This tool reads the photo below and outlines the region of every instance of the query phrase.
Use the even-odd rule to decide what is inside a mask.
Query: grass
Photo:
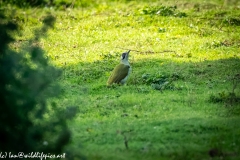
[[[41,25],[38,20],[48,11],[57,17],[55,28],[49,32],[49,36],[38,44],[46,51],[46,55],[53,64],[63,70],[61,78],[57,80],[62,83],[62,96],[54,101],[63,108],[67,106],[79,106],[79,113],[75,119],[69,123],[73,133],[72,142],[67,148],[81,153],[88,159],[95,160],[116,159],[114,160],[138,159],[240,159],[240,138],[240,107],[238,98],[235,102],[223,101],[214,104],[210,96],[217,96],[223,93],[231,93],[234,86],[233,77],[237,83],[233,93],[239,98],[240,94],[239,86],[240,60],[240,35],[240,18],[239,1],[234,4],[224,5],[219,0],[206,2],[196,1],[185,1],[177,2],[173,1],[148,3],[143,1],[138,2],[132,1],[124,3],[116,2],[102,3],[95,7],[75,9],[67,9],[63,11],[58,11],[49,8],[30,10],[18,10],[16,20],[22,24],[22,34],[16,34],[18,41],[11,45],[16,48],[30,37],[35,27]],[[106,82],[114,66],[119,63],[121,53],[129,49],[136,50],[143,52],[130,52],[130,60],[133,70],[126,86],[106,87]],[[160,83],[159,78],[168,84],[159,88],[152,86],[154,82]],[[168,52],[158,53],[167,50],[176,52]],[[159,9],[164,13],[163,15],[158,13]],[[158,8],[161,4],[166,9]],[[168,6],[177,6],[174,9]]]

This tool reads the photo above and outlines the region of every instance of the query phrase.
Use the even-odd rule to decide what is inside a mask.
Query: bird
[[[122,53],[121,58],[120,64],[117,65],[112,72],[107,82],[108,87],[109,86],[115,83],[117,84],[121,84],[121,85],[125,84],[128,78],[130,73],[131,73],[131,67],[129,62],[128,59],[130,51],[129,49],[129,51]]]

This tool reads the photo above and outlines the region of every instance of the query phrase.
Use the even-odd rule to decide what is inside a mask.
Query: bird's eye
[[[124,52],[122,55],[122,59],[125,59],[126,54]]]

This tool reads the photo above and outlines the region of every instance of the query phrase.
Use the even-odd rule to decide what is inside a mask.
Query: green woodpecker
[[[128,57],[129,57],[130,50],[127,52],[123,53],[121,57],[121,61],[120,64],[117,65],[112,72],[112,73],[109,78],[107,82],[107,85],[112,85],[114,83],[120,84],[124,84],[126,82],[129,75],[131,71],[131,69],[130,65],[128,61]]]

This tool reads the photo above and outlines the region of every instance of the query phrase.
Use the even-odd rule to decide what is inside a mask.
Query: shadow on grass
[[[145,59],[141,61],[134,61],[134,63],[131,63],[132,68],[132,72],[129,79],[126,84],[129,86],[133,86],[150,85],[155,79],[155,81],[160,78],[167,78],[175,82],[179,82],[190,83],[194,85],[199,87],[206,86],[211,89],[218,91],[226,90],[228,92],[232,92],[235,86],[235,92],[239,92],[238,85],[240,80],[239,76],[240,72],[240,59],[238,58],[221,59],[213,61],[206,60],[201,62],[175,62],[170,59],[158,58],[160,59],[154,58],[156,59]],[[112,57],[101,60],[103,61],[96,61],[92,63],[88,63],[82,62],[77,65],[63,67],[63,75],[60,80],[69,81],[72,85],[91,86],[95,86],[95,90],[99,89],[99,93],[103,89],[109,76],[115,65],[119,64],[116,57]]]
[[[128,130],[122,130],[116,132],[112,131],[93,132],[93,133],[84,135],[81,140],[83,144],[93,144],[97,147],[89,151],[85,151],[90,159],[97,157],[100,159],[125,159],[126,157],[129,159],[176,159],[180,160],[187,159],[202,159],[215,158],[234,159],[238,159],[240,156],[238,152],[240,148],[240,142],[238,138],[239,134],[237,119],[231,119],[227,121],[224,119],[206,119],[204,120],[200,118],[177,118],[179,119],[159,120],[155,122],[142,121],[138,127],[133,124],[128,126]],[[124,144],[127,140],[128,148],[126,148]],[[121,131],[125,135],[123,136],[118,133]],[[106,124],[105,128],[107,128],[109,124]],[[93,126],[89,125],[90,129]],[[101,152],[97,151],[101,150]]]
[[[213,158],[238,159],[240,150],[239,131],[240,112],[239,101],[233,105],[225,105],[228,110],[234,109],[234,112],[228,112],[218,113],[225,110],[223,105],[214,106],[207,101],[201,102],[206,93],[210,92],[217,96],[220,93],[234,92],[238,97],[240,92],[239,88],[240,78],[238,77],[240,73],[240,59],[236,58],[222,59],[213,61],[191,62],[178,62],[168,59],[146,59],[132,63],[133,71],[127,85],[118,87],[108,88],[105,84],[113,68],[118,62],[113,57],[90,63],[79,63],[78,65],[63,67],[64,73],[61,79],[65,89],[65,97],[84,100],[79,104],[81,121],[78,122],[80,140],[83,145],[92,145],[91,150],[86,147],[86,156],[90,159],[117,159],[156,159],[160,158],[165,159],[204,159]],[[162,76],[171,77],[172,83],[176,86],[183,86],[182,88],[174,90],[170,88],[165,88],[160,92],[151,87],[144,77],[147,74],[157,79]],[[182,99],[181,94],[189,95],[196,94],[199,100],[190,100]],[[157,97],[160,95],[158,102],[151,102],[151,98]],[[160,112],[164,114],[159,117],[153,117]],[[128,151],[124,146],[127,141],[129,147]],[[201,104],[189,104],[195,101]],[[127,138],[124,141],[124,136],[120,132],[125,134]],[[215,109],[207,108],[208,105]],[[170,112],[172,108],[175,112]]]

